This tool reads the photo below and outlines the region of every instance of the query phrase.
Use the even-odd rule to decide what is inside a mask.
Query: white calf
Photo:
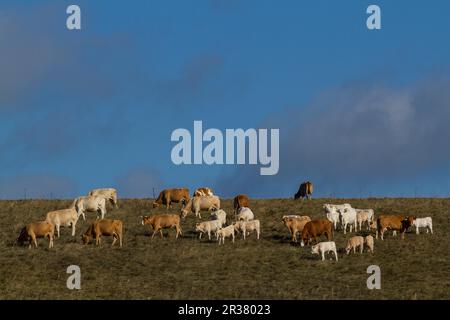
[[[236,216],[236,220],[239,221],[241,220],[246,221],[252,220],[254,219],[254,215],[250,208],[246,207],[240,207]]]
[[[220,209],[216,211],[213,211],[210,215],[210,219],[215,220],[219,220],[221,223],[221,227],[225,225],[226,223],[226,213],[224,210]]]
[[[313,246],[311,250],[312,254],[321,254],[322,258],[322,261],[325,260],[325,253],[330,251],[334,252],[335,257],[336,261],[338,261],[338,257],[335,242],[333,241],[330,241],[326,242],[321,242]]]
[[[96,196],[82,196],[75,199],[72,205],[76,210],[78,214],[78,216],[83,215],[83,219],[85,220],[85,212],[99,212],[101,213],[101,219],[103,219],[106,212],[106,200],[104,197]],[[98,220],[98,214],[97,217]]]
[[[431,232],[432,235],[433,233],[432,222],[432,218],[430,217],[427,217],[423,218],[416,218],[413,223],[413,227],[414,225],[416,228],[416,234],[420,234],[419,229],[421,227],[425,227],[426,229],[426,233]]]
[[[339,223],[339,213],[333,206],[330,210],[332,211],[326,211],[326,216],[329,221],[333,223],[334,227],[334,230],[336,230],[337,226],[338,221]]]
[[[238,231],[242,232],[244,241],[246,239],[246,235],[249,235],[251,231],[256,231],[257,237],[257,239],[259,239],[260,233],[260,221],[258,220],[253,220],[249,221],[238,221],[234,224],[235,228],[235,231],[240,232]]]
[[[46,221],[50,222],[51,223],[56,227],[57,232],[57,236],[59,239],[60,235],[60,228],[61,226],[66,227],[72,227],[72,236],[75,236],[75,226],[78,220],[78,215],[74,207],[69,209],[65,209],[48,212],[46,216]]]
[[[196,232],[200,232],[199,237],[200,240],[203,234],[203,233],[207,233],[208,235],[209,240],[211,240],[211,232],[213,232],[217,233],[217,229],[218,231],[222,226],[222,224],[220,220],[212,220],[210,221],[206,221],[199,223],[196,224]]]
[[[224,244],[224,239],[227,237],[232,237],[232,241],[234,244],[235,236],[235,229],[234,225],[231,225],[224,228],[219,229],[216,233],[216,239],[220,240],[218,244],[220,245],[221,243]]]

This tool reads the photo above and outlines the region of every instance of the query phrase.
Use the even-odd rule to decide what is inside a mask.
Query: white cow
[[[221,227],[225,225],[226,223],[226,212],[222,209],[218,209],[220,210],[214,211],[210,214],[210,219],[215,220],[219,220],[221,223]]]
[[[333,207],[337,212],[340,208],[341,209],[351,208],[351,205],[347,203],[338,205],[334,204],[324,204],[323,207],[325,210],[325,212],[331,212]]]
[[[352,232],[352,227],[354,226],[356,232],[357,224],[357,217],[356,210],[353,208],[346,208],[344,209],[338,209],[341,215],[341,223],[343,227],[344,233],[345,235],[346,233],[347,225],[350,225],[350,232]]]
[[[106,199],[104,200],[110,201],[112,205],[116,208],[118,208],[117,199],[117,190],[113,188],[104,188],[100,189],[94,189],[90,191],[88,195],[91,196],[98,196],[103,197]]]
[[[414,225],[416,228],[416,234],[420,234],[419,229],[421,227],[425,227],[426,229],[426,233],[431,232],[432,235],[433,233],[432,222],[432,218],[430,217],[427,217],[423,218],[416,218],[413,223],[413,227]]]
[[[48,212],[46,216],[46,221],[50,222],[56,227],[57,233],[57,237],[60,237],[60,226],[67,227],[72,227],[72,236],[75,236],[75,227],[79,216],[74,208],[68,208],[70,209],[65,209],[53,211]]]
[[[325,253],[328,252],[334,252],[335,257],[336,261],[338,261],[338,257],[335,242],[333,241],[328,241],[326,242],[321,242],[313,246],[312,245],[311,253],[314,254],[321,254],[322,258],[322,261],[325,260]]]
[[[337,228],[337,223],[339,222],[339,218],[340,216],[338,211],[333,207],[331,207],[329,212],[328,210],[326,213],[326,216],[329,221],[333,223],[334,227],[334,230],[338,229]]]
[[[236,217],[236,221],[241,221],[239,220],[247,221],[252,220],[254,219],[254,215],[251,209],[247,207],[241,207],[240,209],[239,207]]]
[[[207,221],[201,222],[196,224],[196,232],[200,232],[199,237],[200,240],[204,232],[208,234],[208,239],[211,240],[211,232],[217,233],[217,232],[222,226],[222,224],[220,220],[209,220],[211,221]]]
[[[106,212],[106,201],[104,197],[96,196],[82,196],[75,199],[71,207],[76,209],[78,216],[83,215],[83,219],[85,220],[85,212],[97,212],[97,219],[99,218],[98,215],[99,211],[101,214],[101,218],[103,219]]]
[[[224,244],[224,239],[227,237],[232,237],[232,241],[234,244],[235,236],[235,229],[234,225],[231,225],[224,228],[219,229],[216,233],[216,241],[218,238],[219,242],[218,244],[220,245],[221,243]]]
[[[246,235],[249,235],[251,231],[256,231],[257,239],[259,239],[260,235],[260,221],[258,220],[252,220],[250,221],[237,221],[234,225],[236,233],[237,232],[242,232],[244,241],[246,239]]]

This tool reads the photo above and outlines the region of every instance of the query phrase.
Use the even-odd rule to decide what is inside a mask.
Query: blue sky
[[[28,197],[52,197],[72,198],[96,187],[113,186],[125,197],[152,197],[152,188],[210,186],[225,198],[245,192],[254,197],[291,197],[300,182],[309,179],[316,183],[317,196],[410,196],[416,193],[426,196],[447,196],[450,185],[447,118],[450,114],[450,44],[448,40],[450,3],[446,1],[288,1],[265,1],[210,0],[206,1],[38,1],[2,1],[0,5],[0,175],[0,198],[22,198],[26,189]],[[280,128],[280,171],[277,176],[261,177],[254,166],[175,166],[170,160],[170,133],[177,128],[192,129],[194,120],[202,120],[205,128]],[[65,28],[66,8],[71,3],[80,5],[82,13],[82,30],[70,31]],[[370,31],[366,28],[366,9],[369,4],[379,4],[382,14],[382,30]]]

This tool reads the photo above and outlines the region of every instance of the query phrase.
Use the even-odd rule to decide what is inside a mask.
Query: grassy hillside
[[[183,237],[175,241],[175,230],[165,232],[166,238],[150,240],[150,229],[140,224],[140,215],[167,213],[165,208],[151,209],[151,199],[132,200],[119,200],[120,209],[110,210],[105,217],[123,219],[125,228],[124,248],[110,248],[111,238],[104,238],[101,247],[81,245],[81,235],[96,216],[87,213],[88,221],[78,220],[76,237],[71,237],[69,228],[62,228],[62,235],[51,250],[47,250],[48,240],[39,239],[39,248],[28,249],[14,244],[21,227],[26,223],[43,219],[48,211],[67,207],[72,202],[55,200],[0,201],[0,299],[351,299],[450,299],[450,224],[449,217],[450,199],[318,199],[303,202],[287,199],[253,200],[251,206],[257,219],[261,219],[262,229],[261,238],[258,242],[253,235],[244,242],[239,235],[234,245],[227,238],[224,246],[218,246],[216,241],[200,240],[193,231],[196,220],[192,214],[182,221]],[[333,260],[320,261],[319,256],[310,254],[310,248],[291,244],[287,230],[280,220],[284,214],[308,215],[313,218],[324,217],[322,203],[342,203],[346,201],[358,208],[373,208],[377,217],[380,213],[405,214],[433,217],[435,234],[415,234],[411,229],[402,240],[389,234],[384,241],[375,240],[375,254],[367,253],[346,256],[342,251],[350,234],[345,235],[340,231],[334,233],[340,259],[337,263]],[[81,290],[66,289],[66,269],[71,263],[81,267]],[[381,267],[381,290],[367,290],[367,267],[373,264]],[[221,205],[229,215],[232,211],[232,200],[224,200]],[[168,211],[177,214],[179,207]],[[203,213],[202,219],[208,219],[208,213]]]

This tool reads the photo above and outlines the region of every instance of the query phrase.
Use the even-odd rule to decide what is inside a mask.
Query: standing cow
[[[98,218],[98,213],[102,214],[101,215],[101,219],[103,219],[106,212],[106,201],[104,197],[94,196],[83,196],[76,198],[72,204],[71,208],[75,208],[77,212],[78,216],[83,215],[83,219],[85,220],[85,212],[97,212],[97,220]]]
[[[105,198],[105,200],[109,201],[116,209],[118,209],[117,198],[117,190],[113,188],[104,188],[100,189],[94,189],[90,191],[88,195],[91,196],[99,196]]]
[[[313,189],[313,185],[310,181],[306,181],[306,182],[301,183],[297,192],[294,197],[294,199],[299,199],[300,197],[303,201],[304,198],[311,199],[312,197]]]
[[[242,207],[249,207],[249,198],[247,195],[243,194],[240,194],[235,197],[234,196],[233,204],[235,217],[237,214],[238,210]]]
[[[166,209],[169,209],[171,207],[171,203],[180,203],[181,201],[182,205],[183,205],[190,200],[189,191],[189,189],[185,188],[175,188],[173,189],[165,189],[161,191],[158,197],[153,203],[153,208],[159,207],[161,205],[166,205]]]

